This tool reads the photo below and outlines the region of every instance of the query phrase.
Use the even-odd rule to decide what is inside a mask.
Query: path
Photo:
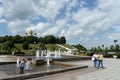
[[[32,79],[27,79],[30,80],[120,80],[119,73],[120,75],[120,59],[114,59],[108,58],[110,59],[106,58],[104,60],[105,69],[99,69],[99,70],[89,66],[93,66],[93,65],[92,61],[81,61],[83,62],[79,61],[67,62],[68,63],[78,64],[78,65],[80,64],[85,65],[89,65],[88,69],[73,70],[73,71],[66,72],[53,75],[46,76],[44,77],[40,77]]]

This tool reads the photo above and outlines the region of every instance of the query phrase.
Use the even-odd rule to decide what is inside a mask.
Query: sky
[[[47,35],[53,35],[57,37],[65,36],[68,45],[69,44],[80,44],[86,47],[87,48],[95,47],[104,45],[105,47],[109,47],[110,45],[114,45],[114,44],[113,40],[117,39],[117,44],[119,44],[120,42],[120,0],[0,0],[0,36],[10,35],[14,36],[18,34],[22,36],[26,35],[24,33],[30,30],[34,30],[32,31],[36,33],[38,37],[43,37]]]

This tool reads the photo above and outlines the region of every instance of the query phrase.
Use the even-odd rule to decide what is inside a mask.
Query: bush
[[[0,55],[9,55],[13,53],[10,52],[0,52]]]
[[[92,56],[94,53],[87,52],[86,55],[88,56]]]
[[[23,49],[25,49],[25,50],[29,48],[29,43],[28,42],[24,42],[23,45]]]
[[[110,58],[114,57],[112,56],[116,54],[107,54],[103,57]]]
[[[117,58],[120,58],[120,54],[117,54]]]
[[[120,59],[120,54],[107,54],[103,57],[112,58],[113,58],[113,55],[116,55],[118,59],[119,57]]]

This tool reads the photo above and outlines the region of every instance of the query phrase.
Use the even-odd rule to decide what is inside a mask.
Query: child
[[[23,74],[24,72],[25,63],[25,59],[22,59],[21,63],[20,61],[20,68],[19,66],[20,72],[20,74]]]

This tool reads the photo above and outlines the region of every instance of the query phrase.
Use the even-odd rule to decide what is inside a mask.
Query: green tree
[[[110,51],[114,52],[115,50],[115,46],[114,45],[110,45]]]
[[[87,51],[87,49],[83,46],[80,44],[76,44],[78,45],[72,45],[80,51]]]
[[[11,36],[6,35],[6,36],[3,37],[3,41],[6,42],[7,41],[11,41],[13,37]]]
[[[3,43],[4,42],[4,38],[2,37],[0,37],[0,43]]]
[[[37,40],[41,43],[44,43],[43,38],[41,37]]]
[[[59,44],[66,44],[66,40],[64,36],[62,36],[59,40]]]
[[[93,47],[89,50],[92,52],[98,52],[98,49],[95,47]]]
[[[10,41],[6,41],[3,45],[3,50],[7,51],[11,51],[12,49],[13,47],[14,49],[14,42]]]
[[[108,53],[109,51],[108,47],[105,47],[105,53]]]
[[[24,38],[24,42],[32,43],[36,42],[34,43],[38,43],[38,37],[34,36],[30,35],[32,36],[25,36]]]
[[[116,45],[116,52],[119,52],[120,50],[120,46],[118,45]]]
[[[40,50],[45,50],[46,48],[45,44],[41,43],[40,44],[39,48],[40,46]]]
[[[22,43],[23,41],[23,37],[19,35],[15,35],[17,36],[14,36],[12,40],[16,43]]]
[[[29,47],[29,43],[28,42],[24,42],[23,45],[23,49],[27,50]]]
[[[56,42],[56,38],[52,35],[47,35],[49,36],[45,36],[44,39],[44,43],[47,44],[55,44]]]
[[[98,52],[102,52],[102,49],[99,45],[97,49]]]
[[[59,44],[59,37],[56,38],[56,43]]]

